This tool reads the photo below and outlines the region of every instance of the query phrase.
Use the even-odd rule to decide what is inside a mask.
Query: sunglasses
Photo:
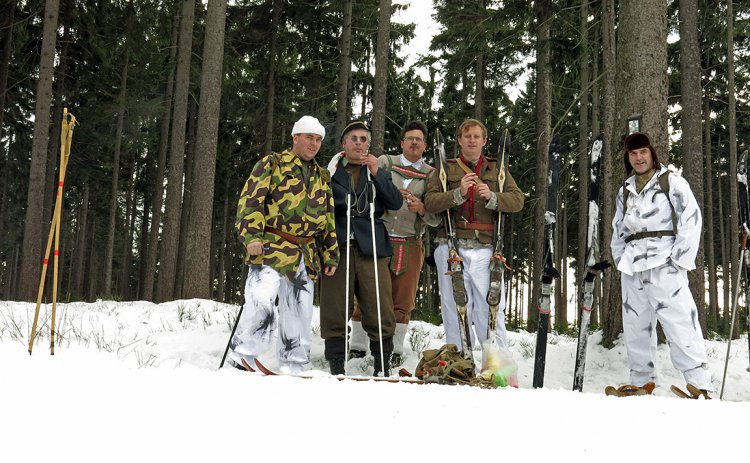
[[[368,137],[367,136],[363,136],[351,135],[350,138],[351,141],[356,143],[358,141],[362,143],[366,143],[368,141]]]
[[[404,141],[411,142],[421,143],[425,141],[424,139],[420,137],[409,136],[404,138]]]

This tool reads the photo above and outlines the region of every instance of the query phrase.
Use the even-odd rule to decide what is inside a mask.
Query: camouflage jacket
[[[313,160],[310,165],[310,187],[306,188],[303,178],[302,163],[292,150],[288,149],[280,154],[275,153],[265,156],[257,162],[241,193],[238,206],[236,227],[243,245],[260,240],[264,245],[264,253],[260,256],[246,256],[247,264],[266,264],[292,279],[300,260],[300,252],[304,255],[307,272],[311,279],[316,280],[322,265],[338,266],[339,252],[336,236],[333,209],[333,200],[329,173]],[[307,243],[297,245],[266,229],[273,228],[294,236],[314,239]]]

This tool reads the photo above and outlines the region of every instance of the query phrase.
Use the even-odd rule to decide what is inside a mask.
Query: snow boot
[[[383,338],[382,342],[383,346],[383,358],[385,365],[381,365],[380,346],[380,342],[376,340],[370,340],[370,350],[374,358],[374,371],[373,376],[378,376],[382,373],[383,377],[390,377],[390,359],[393,352],[393,337],[389,338]]]
[[[329,359],[328,358],[330,370],[331,375],[345,375],[345,361],[344,357],[334,357]]]
[[[345,374],[345,340],[342,338],[335,338],[331,339],[325,339],[324,343],[325,347],[324,352],[324,357],[328,360],[331,374],[334,375]]]
[[[395,333],[393,339],[393,353],[391,357],[391,366],[395,367],[399,367],[403,364],[404,358],[404,342],[408,327],[408,323],[396,323]]]
[[[367,334],[363,328],[361,321],[352,320],[352,327],[349,342],[349,350],[348,359],[363,358],[366,356],[368,343],[368,338]]]

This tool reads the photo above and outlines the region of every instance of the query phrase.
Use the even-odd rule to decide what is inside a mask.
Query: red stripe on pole
[[[65,182],[60,181],[58,185],[58,186],[62,188],[64,183]]]
[[[49,263],[48,259],[45,258],[43,261],[44,266],[45,265],[48,265],[48,261]]]
[[[55,256],[59,256],[59,250],[55,250],[54,253]]]

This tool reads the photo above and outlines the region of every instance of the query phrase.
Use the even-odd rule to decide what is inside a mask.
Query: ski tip
[[[241,363],[245,370],[251,372],[255,372],[255,370],[248,364],[244,358],[242,360],[241,358]]]

